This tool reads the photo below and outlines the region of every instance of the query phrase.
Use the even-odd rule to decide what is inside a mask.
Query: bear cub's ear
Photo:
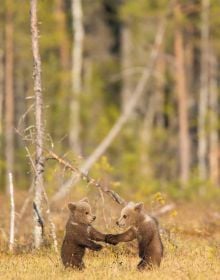
[[[68,207],[71,212],[73,212],[76,208],[76,204],[74,203],[68,203]]]
[[[135,210],[139,212],[144,208],[144,206],[143,202],[139,202],[141,203],[136,203],[134,207]]]
[[[89,201],[87,197],[85,197],[78,202],[84,202],[89,203]]]

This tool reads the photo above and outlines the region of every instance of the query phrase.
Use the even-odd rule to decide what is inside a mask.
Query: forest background
[[[219,15],[220,9],[218,1],[186,1],[176,1],[168,17],[164,38],[160,48],[156,64],[142,96],[125,124],[92,171],[99,178],[106,177],[120,193],[137,198],[160,191],[175,197],[215,196],[219,185],[219,57],[220,53],[219,40],[220,24]],[[52,144],[58,155],[64,155],[78,166],[89,157],[108,133],[119,117],[125,111],[143,72],[147,68],[159,22],[164,15],[168,4],[167,0],[147,1],[143,0],[135,1],[108,1],[102,0],[82,1],[80,15],[74,14],[75,9],[71,9],[71,1],[54,0],[38,2],[38,12],[40,33],[39,40],[42,63],[42,77],[44,108],[45,141],[50,148]],[[0,125],[1,158],[0,165],[1,191],[7,191],[7,173],[12,170],[17,189],[26,190],[30,187],[32,175],[26,149],[27,144],[34,158],[34,151],[30,142],[24,145],[24,140],[16,131],[34,137],[34,104],[29,13],[29,1],[13,1],[7,0],[1,5],[0,62]],[[52,195],[59,189],[69,174],[63,174],[51,161],[45,170],[45,184],[48,193]]]
[[[5,279],[70,279],[74,276],[80,279],[112,279],[139,279],[141,275],[134,269],[137,256],[135,244],[104,248],[100,255],[89,253],[86,259],[87,270],[83,273],[64,270],[59,259],[59,252],[69,212],[66,203],[88,196],[97,220],[94,226],[104,232],[118,232],[115,222],[122,207],[117,202],[124,200],[143,201],[148,212],[159,219],[165,252],[161,268],[146,274],[149,279],[219,279],[219,265],[220,251],[219,237],[220,229],[220,206],[219,202],[220,188],[219,96],[220,88],[219,64],[220,60],[220,6],[218,0],[38,0],[2,0],[0,7],[0,261],[0,278]]]

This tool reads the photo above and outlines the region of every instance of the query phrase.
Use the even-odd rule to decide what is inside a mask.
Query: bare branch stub
[[[43,240],[44,234],[44,223],[42,218],[37,207],[36,203],[34,201],[33,204],[33,208],[35,212],[37,217],[38,217],[38,220],[37,220],[40,227],[41,227],[42,238]]]

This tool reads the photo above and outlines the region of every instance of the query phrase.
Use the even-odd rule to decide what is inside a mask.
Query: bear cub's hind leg
[[[151,270],[153,268],[152,264],[147,261],[148,260],[143,259],[138,263],[137,268],[139,271],[147,270]]]

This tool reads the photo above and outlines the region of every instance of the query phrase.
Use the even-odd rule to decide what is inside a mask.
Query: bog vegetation
[[[159,220],[162,226],[165,255],[161,268],[152,272],[146,272],[146,279],[218,279],[220,258],[219,229],[220,209],[219,114],[220,8],[218,0],[128,0],[124,1],[110,0],[55,0],[47,1],[37,0],[23,1],[3,0],[0,9],[0,253],[0,279],[49,279],[55,277],[59,279],[69,279],[75,276],[80,279],[139,279],[140,275],[135,269],[137,260],[134,245],[107,246],[101,253],[90,253],[86,258],[87,269],[84,273],[63,270],[56,248],[60,249],[65,223],[68,213],[66,206],[68,201],[76,201],[84,196],[88,196],[98,217],[97,227],[104,232],[118,231],[113,225],[120,209],[120,198],[129,201],[144,201],[148,213],[158,213],[165,205],[171,206]]]

